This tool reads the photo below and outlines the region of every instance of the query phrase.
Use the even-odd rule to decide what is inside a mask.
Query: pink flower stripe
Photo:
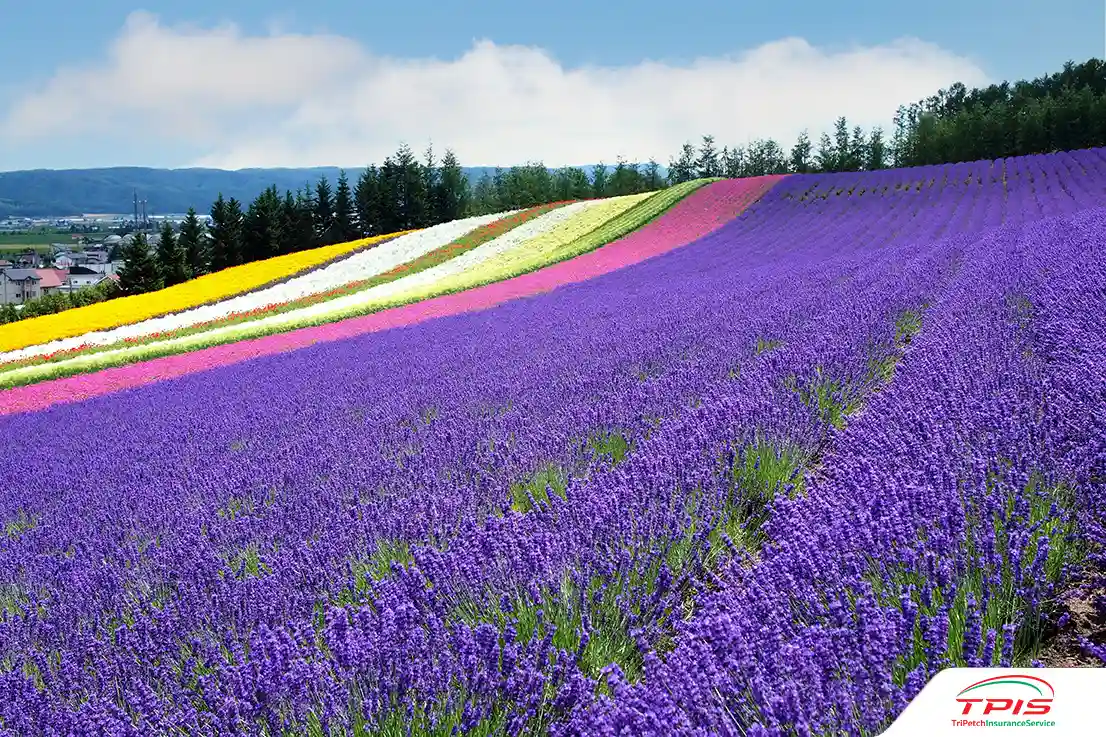
[[[694,192],[656,220],[614,242],[581,256],[503,281],[464,291],[341,321],[98,371],[0,391],[0,415],[38,410],[60,403],[76,401],[315,344],[418,323],[429,319],[487,308],[515,298],[530,296],[605,274],[685,245],[728,223],[784,177],[780,175],[714,182]]]

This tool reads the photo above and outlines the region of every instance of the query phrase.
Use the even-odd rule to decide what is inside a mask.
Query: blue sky
[[[427,1],[382,2],[317,0],[308,4],[253,0],[168,2],[38,0],[7,4],[0,55],[0,93],[10,104],[0,135],[0,169],[126,164],[162,166],[360,163],[332,159],[377,157],[405,138],[418,148],[435,139],[481,158],[516,157],[526,151],[543,158],[595,156],[624,136],[629,157],[666,155],[671,141],[700,135],[705,125],[731,125],[735,141],[776,129],[783,140],[800,128],[825,126],[833,111],[811,104],[803,119],[803,95],[826,83],[813,81],[818,67],[837,62],[852,87],[873,89],[868,98],[838,94],[841,111],[864,123],[885,120],[889,109],[953,80],[949,75],[974,75],[977,81],[1021,78],[1056,71],[1065,60],[1103,56],[1106,31],[1104,3],[1097,0],[931,0],[920,6],[861,0],[845,3],[802,1],[749,3],[696,0],[675,2],[562,0],[548,3]],[[211,54],[188,51],[231,23],[237,38],[302,35],[315,40],[285,47],[304,65],[303,88],[294,99],[257,91],[280,83],[264,75],[286,55],[274,45],[251,56],[226,45]],[[436,70],[434,98],[461,97],[453,106],[431,106],[430,93],[413,93],[431,83],[414,68],[436,61],[447,66],[471,52],[479,39],[494,44],[455,72],[481,92],[443,82],[452,66]],[[603,101],[636,84],[637,97],[647,96],[652,73],[667,103],[629,116],[605,108]],[[562,140],[566,123],[544,128],[562,106],[585,101],[600,108],[592,127],[571,130],[574,146]],[[236,107],[207,92],[232,63],[253,96]],[[130,37],[129,51],[113,69],[110,53],[136,10],[151,14]],[[680,95],[695,60],[734,61],[728,68],[693,72],[696,83],[704,79],[700,98]],[[783,39],[802,39],[810,46],[763,51],[755,63],[740,56]],[[901,90],[871,67],[894,65],[878,53],[891,54],[900,66]],[[494,120],[471,111],[477,94],[505,109]],[[756,84],[774,70],[786,69],[775,85],[790,85],[790,98]],[[193,83],[188,103],[127,102],[127,97],[170,98]],[[926,49],[885,51],[889,44],[908,37],[927,43]],[[180,58],[165,54],[163,71],[143,70],[171,44]],[[743,105],[722,110],[729,89],[742,93]],[[349,98],[367,108],[341,115]],[[114,118],[97,109],[78,115],[86,106],[109,106]],[[643,59],[661,62],[665,70],[642,67]],[[328,58],[338,36],[339,61]],[[385,107],[387,120],[369,135]],[[751,110],[751,99],[772,113]],[[512,162],[474,159],[473,165]],[[540,87],[539,103],[526,90]],[[334,85],[339,79],[352,80],[346,89]]]

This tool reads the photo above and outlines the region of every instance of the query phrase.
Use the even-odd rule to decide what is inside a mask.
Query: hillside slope
[[[742,212],[681,245],[573,283],[536,283],[544,269],[504,282],[329,325],[211,349],[210,357],[279,340],[294,348],[182,375],[163,362],[144,386],[126,385],[126,371],[146,372],[155,361],[91,375],[128,390],[0,418],[9,451],[0,458],[0,572],[6,668],[0,671],[0,724],[15,734],[172,732],[220,735],[328,733],[534,735],[879,734],[938,670],[952,666],[1030,668],[1051,631],[1071,626],[1064,601],[1078,583],[1100,592],[1106,522],[1106,399],[1100,379],[1106,339],[1106,151],[884,172],[784,178]],[[645,226],[658,241],[675,224],[674,208]],[[627,259],[650,243],[631,234],[591,253],[628,242]],[[45,448],[52,459],[27,475],[25,460]]]

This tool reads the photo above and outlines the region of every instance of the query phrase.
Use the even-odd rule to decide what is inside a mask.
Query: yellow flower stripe
[[[399,233],[369,238],[293,253],[230,268],[157,291],[125,297],[28,319],[0,326],[0,353],[95,331],[122,326],[200,306],[272,284],[356,251]]]

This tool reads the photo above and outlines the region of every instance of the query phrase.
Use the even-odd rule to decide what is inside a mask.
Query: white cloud
[[[918,39],[901,39],[881,46],[825,51],[797,38],[781,39],[733,56],[699,59],[685,66],[647,60],[632,66],[567,68],[542,49],[479,41],[457,59],[399,59],[376,56],[352,39],[331,35],[304,35],[274,31],[264,36],[247,36],[231,25],[209,28],[161,26],[149,13],[132,13],[101,63],[83,69],[60,69],[44,87],[15,102],[0,127],[4,136],[26,140],[109,134],[208,151],[202,159],[188,164],[220,167],[354,165],[383,160],[402,140],[419,149],[432,139],[439,149],[450,146],[467,165],[511,164],[539,158],[552,165],[610,160],[620,154],[632,160],[666,159],[685,141],[712,132],[723,145],[769,135],[788,145],[802,128],[825,131],[839,114],[862,126],[887,125],[899,104],[920,99],[957,80],[970,85],[988,81],[976,63]]]

